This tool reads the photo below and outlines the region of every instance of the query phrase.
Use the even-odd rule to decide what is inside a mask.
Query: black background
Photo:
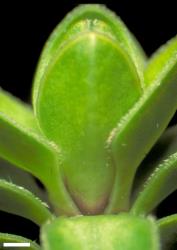
[[[58,1],[57,3],[50,1],[42,2],[22,1],[10,1],[12,2],[0,3],[0,86],[17,96],[26,101],[30,101],[32,80],[38,58],[45,41],[53,29],[66,14],[70,10],[80,3],[86,2],[76,2]],[[159,1],[156,6],[154,1],[142,1],[139,3],[135,1],[127,1],[105,2],[100,2],[105,4],[119,15],[129,28],[133,32],[144,48],[147,54],[150,55],[162,44],[172,37],[177,33],[177,7],[175,1]],[[32,223],[18,217],[1,213],[0,216],[0,231],[20,234],[33,239],[37,239],[38,231],[38,227]],[[160,207],[158,214],[159,217],[172,213],[177,212],[177,207],[175,203],[177,196],[176,192],[163,202]],[[176,119],[171,122],[174,123]]]

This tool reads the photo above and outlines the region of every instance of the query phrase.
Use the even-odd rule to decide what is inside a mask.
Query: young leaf
[[[106,199],[112,186],[113,173],[114,169],[110,166],[108,167],[107,153],[104,147],[104,143],[110,130],[131,105],[135,102],[139,95],[136,89],[136,75],[129,66],[122,53],[116,44],[113,45],[111,41],[101,36],[90,33],[87,35],[83,35],[76,40],[69,44],[56,60],[52,67],[43,79],[43,85],[38,98],[38,117],[41,126],[44,130],[48,137],[60,145],[65,159],[63,166],[67,184],[70,191],[78,202],[78,194],[80,200],[79,202],[82,207],[87,202],[87,208],[84,209],[92,210],[99,209],[94,205],[103,207]],[[100,61],[102,61],[101,68],[97,70]],[[108,61],[103,61],[105,56],[109,57]],[[75,60],[75,64],[71,64],[71,60]],[[66,74],[64,69],[67,69],[67,79]],[[111,72],[116,72],[115,76]],[[117,82],[118,76],[120,81]]]
[[[79,32],[73,37],[64,43],[54,57],[46,69],[43,77],[40,82],[40,86],[38,96],[36,102],[36,111],[40,126],[49,138],[61,147],[61,152],[63,156],[63,170],[68,189],[81,210],[90,213],[97,213],[103,210],[112,187],[112,183],[114,178],[114,168],[110,163],[108,157],[108,153],[105,147],[105,142],[110,130],[115,126],[117,122],[137,100],[140,96],[142,92],[136,69],[130,58],[124,51],[120,43],[105,32],[98,32],[96,27],[91,23],[84,32]],[[109,25],[106,24],[110,30]]]
[[[33,195],[32,193],[25,189],[14,184],[7,182],[3,180],[0,180],[0,210],[10,213],[11,213],[27,218],[31,220],[39,225],[43,224],[46,221],[52,218],[52,215],[49,211],[45,203],[41,202],[40,199]]]
[[[107,213],[128,209],[129,197],[134,176],[137,168],[145,156],[149,151],[165,129],[177,108],[177,86],[176,88],[177,80],[177,49],[171,54],[166,52],[171,49],[170,44],[166,46],[161,53],[168,54],[169,55],[166,65],[162,65],[156,69],[158,78],[155,78],[140,100],[135,105],[122,120],[118,125],[116,129],[113,130],[108,140],[108,147],[112,152],[113,160],[117,166],[117,172],[111,199],[110,200],[109,205],[106,210]],[[153,63],[148,66],[153,68]],[[163,56],[158,53],[159,58]],[[175,39],[175,43],[177,44],[177,39]]]
[[[69,218],[59,218],[55,220],[51,223],[45,224],[42,228],[42,245],[45,250],[90,250],[94,249],[101,250],[116,250],[114,249],[127,250],[133,249],[140,250],[159,250],[159,243],[158,236],[157,227],[154,221],[150,218],[146,219],[128,215],[129,214],[121,214],[117,216],[113,215],[105,216],[106,215],[95,216],[85,216]]]
[[[40,246],[36,243],[33,241],[32,241],[29,239],[16,235],[8,234],[4,233],[0,233],[0,249],[3,250],[6,248],[3,247],[3,243],[30,243],[30,247],[26,248],[27,247],[20,247],[20,250],[27,250],[25,249],[32,250],[41,250]],[[12,250],[15,248],[9,248],[9,247],[7,249],[12,249]]]
[[[36,123],[34,121],[34,117],[25,107],[22,103],[18,103],[15,98],[9,96],[3,91],[1,91],[0,108],[0,156],[8,161],[13,164],[29,172],[38,178],[43,182],[47,189],[52,200],[58,211],[60,211],[62,214],[64,210],[67,214],[75,214],[79,213],[72,200],[67,192],[62,179],[59,167],[60,161],[60,153],[58,149],[54,144],[49,142],[37,131],[36,127]],[[11,107],[12,105],[14,112],[8,111],[7,107]],[[17,119],[15,120],[16,115]]]
[[[176,235],[177,237],[177,214],[175,214],[163,218],[157,221],[157,223],[159,230],[160,234],[160,238],[162,250],[164,250],[171,249],[172,245],[177,241]]]
[[[43,50],[38,66],[35,77],[35,83],[33,86],[33,105],[36,112],[36,102],[39,91],[40,85],[41,80],[52,60],[58,52],[61,46],[69,39],[73,39],[78,33],[85,32],[92,29],[100,33],[104,33],[108,36],[114,37],[118,42],[131,58],[135,65],[142,85],[144,80],[143,73],[146,57],[143,50],[139,44],[136,39],[129,31],[121,20],[112,12],[108,9],[102,5],[92,4],[85,5],[81,5],[68,14],[65,18],[55,29],[49,38]]]
[[[146,215],[150,212],[164,199],[170,194],[177,189],[177,153],[170,155],[166,160],[165,160],[158,166],[157,167],[149,178],[145,183],[144,189],[142,190],[138,196],[138,197],[133,205],[131,212],[136,215]],[[177,152],[177,147],[176,150]]]

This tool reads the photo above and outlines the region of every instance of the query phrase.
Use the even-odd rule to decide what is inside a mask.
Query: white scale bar
[[[3,243],[3,247],[30,247],[30,243]]]

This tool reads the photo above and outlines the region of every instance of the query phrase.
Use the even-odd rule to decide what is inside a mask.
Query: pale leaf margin
[[[111,31],[107,32],[107,35],[112,32],[120,45],[125,52],[129,55],[131,59],[134,63],[138,74],[141,81],[142,86],[144,85],[144,81],[143,70],[145,65],[146,59],[145,53],[136,39],[129,31],[119,17],[109,10],[103,5],[93,4],[87,4],[77,7],[67,15],[64,19],[54,30],[47,41],[44,47],[39,61],[34,80],[33,91],[32,90],[33,98],[32,96],[33,102],[33,107],[36,114],[36,102],[40,86],[40,82],[42,78],[46,71],[46,69],[50,63],[50,62],[56,55],[61,46],[66,40],[66,39],[71,38],[73,34],[73,29],[71,34],[66,37],[66,31],[69,31],[73,25],[82,21],[86,22],[89,20],[96,21],[94,20],[99,20],[109,25]]]

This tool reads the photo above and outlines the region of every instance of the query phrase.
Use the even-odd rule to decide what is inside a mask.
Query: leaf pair
[[[73,198],[83,213],[102,213],[112,188],[112,184],[114,180],[114,164],[110,161],[109,151],[105,148],[107,138],[117,123],[127,112],[141,96],[143,91],[143,80],[142,69],[144,66],[144,55],[140,47],[119,18],[102,6],[96,5],[85,5],[76,9],[70,14],[65,19],[53,32],[46,45],[40,59],[35,79],[33,91],[33,104],[40,126],[50,140],[55,142],[60,147],[63,161],[61,169],[63,173],[67,187]]]
[[[14,98],[1,91],[1,97],[0,106],[1,110],[0,121],[0,155],[7,160],[36,176],[45,184],[53,204],[60,213],[71,214],[79,214],[66,189],[67,188],[83,213],[97,213],[103,210],[108,199],[114,177],[114,167],[109,158],[109,153],[105,147],[106,140],[110,132],[117,122],[137,100],[141,96],[143,85],[141,69],[144,63],[144,56],[140,47],[121,21],[105,8],[100,6],[86,5],[77,9],[62,22],[56,29],[47,43],[41,57],[34,83],[33,94],[34,109],[37,117],[36,121],[30,109]],[[37,123],[39,123],[42,133],[40,130]],[[42,132],[49,138],[45,138]]]
[[[88,5],[80,7],[67,16],[63,22],[55,29],[44,49],[38,67],[33,92],[33,104],[40,125],[45,134],[60,147],[63,161],[61,166],[67,187],[73,198],[83,213],[99,213],[103,211],[107,203],[106,213],[113,213],[128,209],[132,184],[137,168],[165,129],[176,110],[177,106],[176,96],[177,92],[176,84],[177,80],[177,38],[173,39],[155,54],[144,69],[145,58],[141,48],[120,20],[113,14],[103,7],[95,5]]]

